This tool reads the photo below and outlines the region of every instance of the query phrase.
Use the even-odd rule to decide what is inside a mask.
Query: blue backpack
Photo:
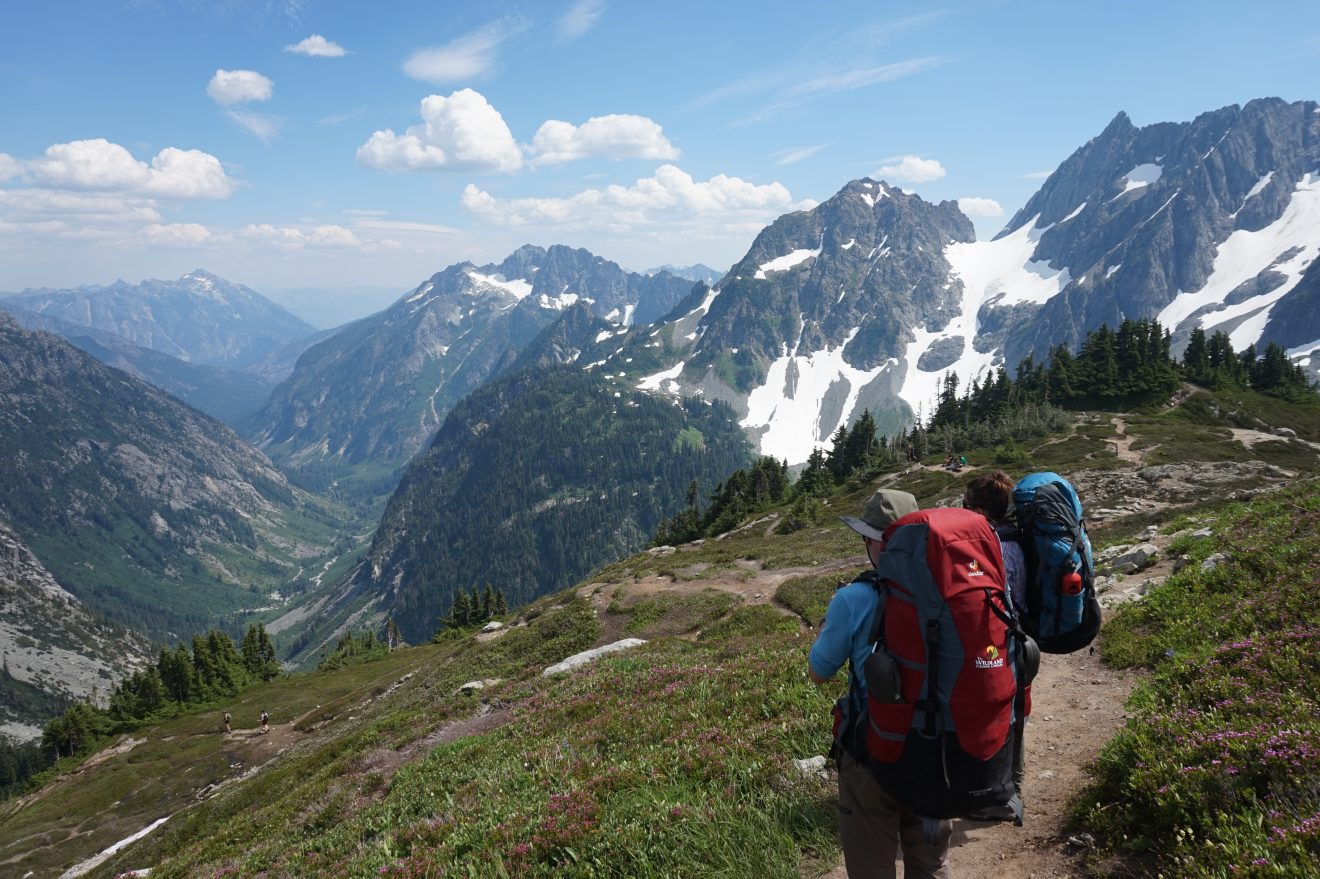
[[[1058,654],[1071,653],[1089,645],[1098,633],[1101,625],[1101,610],[1095,590],[1092,551],[1083,522],[1083,509],[1075,489],[1066,479],[1052,472],[1037,472],[1024,477],[1014,488],[1013,499],[1021,529],[1020,541],[1026,557],[1028,573],[1027,586],[1028,606],[1023,625],[1044,652]]]

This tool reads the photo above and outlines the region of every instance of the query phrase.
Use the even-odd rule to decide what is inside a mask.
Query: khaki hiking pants
[[[867,768],[842,752],[839,758],[839,818],[841,841],[849,879],[895,879],[897,856],[901,848],[904,866],[904,879],[949,879],[947,857],[953,822],[945,820],[934,825],[934,841],[927,841],[922,818],[905,812],[883,790]]]

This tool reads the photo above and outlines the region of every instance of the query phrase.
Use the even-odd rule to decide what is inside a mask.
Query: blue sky
[[[199,266],[261,290],[368,285],[406,290],[450,263],[497,261],[521,243],[579,245],[632,269],[699,262],[726,269],[775,216],[826,199],[853,178],[880,177],[934,200],[961,199],[982,237],[993,236],[1057,165],[1123,109],[1137,125],[1178,120],[1256,97],[1320,99],[1320,25],[1311,2],[965,2],[944,4],[863,2],[647,3],[595,0],[552,2],[326,2],[322,0],[52,0],[8,5],[0,50],[0,290],[174,277]]]

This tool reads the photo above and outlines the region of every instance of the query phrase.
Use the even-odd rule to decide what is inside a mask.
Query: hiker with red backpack
[[[836,590],[809,656],[809,674],[814,683],[823,684],[848,662],[850,687],[836,708],[834,752],[838,765],[840,835],[849,877],[894,877],[900,848],[904,857],[905,877],[948,877],[947,856],[952,829],[951,821],[925,818],[904,808],[881,785],[869,769],[860,724],[855,721],[866,716],[867,682],[862,672],[873,650],[872,632],[880,595],[870,571]],[[861,517],[843,517],[843,521],[863,537],[869,561],[876,568],[884,551],[884,532],[895,522],[918,509],[914,496],[905,492],[881,489],[870,498]]]
[[[873,568],[837,590],[810,656],[811,678],[821,683],[850,662],[850,693],[835,706],[835,752],[839,765],[841,835],[849,877],[894,877],[897,851],[902,848],[906,877],[948,877],[947,855],[952,817],[1022,822],[1022,804],[1013,782],[1014,754],[1023,732],[1026,689],[1038,666],[1039,653],[1022,628],[1007,593],[1001,544],[984,515],[959,508],[918,511],[911,494],[882,490],[871,498],[862,517],[842,520],[864,537]]]

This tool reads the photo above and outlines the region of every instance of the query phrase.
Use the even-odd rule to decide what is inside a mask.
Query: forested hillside
[[[361,575],[386,601],[405,636],[413,642],[430,636],[458,590],[496,586],[513,606],[572,583],[599,564],[637,550],[653,534],[662,517],[680,508],[691,480],[713,485],[747,460],[746,443],[728,407],[689,401],[679,405],[640,393],[616,392],[599,376],[571,367],[514,374],[489,384],[457,404],[429,448],[411,467],[389,504]]]

